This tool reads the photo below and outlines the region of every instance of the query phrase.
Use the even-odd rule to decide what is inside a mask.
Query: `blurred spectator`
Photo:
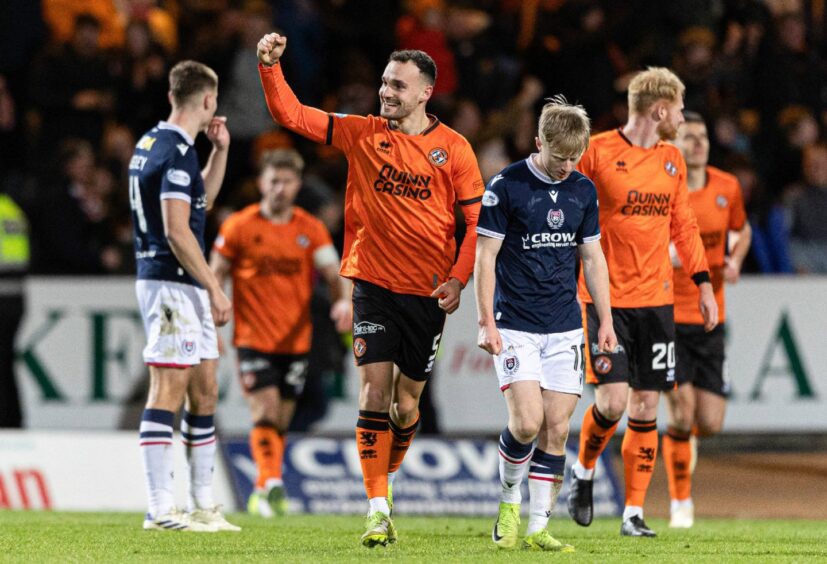
[[[239,27],[236,36],[223,52],[212,55],[222,60],[215,65],[221,77],[218,115],[227,116],[227,126],[232,136],[232,148],[230,152],[225,182],[232,187],[241,179],[255,174],[256,169],[253,149],[256,138],[263,133],[276,127],[264,101],[261,91],[261,84],[256,63],[256,46],[261,37],[272,30],[272,11],[265,2],[247,2],[238,21]]]
[[[458,88],[457,73],[454,53],[449,46],[446,33],[446,22],[445,3],[441,0],[406,0],[405,5],[407,13],[400,17],[396,24],[396,32],[399,49],[409,49],[422,50],[428,53],[436,64],[438,71],[437,81],[434,87],[432,101],[438,104],[445,103],[439,98],[452,96]]]
[[[6,178],[0,178],[0,424],[0,428],[22,428],[23,417],[17,383],[15,367],[15,340],[24,312],[24,278],[27,272],[30,258],[28,221],[14,194],[9,194],[11,185]]]
[[[154,41],[147,23],[143,21],[131,21],[126,29],[126,37],[123,48],[114,53],[111,66],[113,75],[117,77],[116,116],[119,121],[127,126],[133,131],[146,131],[156,123],[158,115],[162,115],[168,107],[167,94],[167,79],[168,65],[164,51],[160,44]]]
[[[152,35],[153,40],[158,42],[167,54],[174,54],[178,48],[178,23],[171,12],[158,6],[157,0],[128,0],[128,15],[130,22],[145,22]]]
[[[741,270],[746,273],[792,273],[793,269],[789,249],[789,231],[784,208],[765,188],[755,167],[744,156],[734,155],[725,162],[724,168],[736,176],[741,186],[745,205],[752,230],[752,240],[749,254]]]
[[[36,64],[33,74],[31,98],[42,119],[39,149],[40,155],[48,155],[61,140],[67,137],[82,137],[95,146],[99,144],[103,130],[104,121],[114,107],[113,77],[110,73],[108,63],[99,45],[100,24],[96,18],[88,14],[77,15],[71,41],[47,52]]]
[[[31,218],[33,272],[37,274],[56,274],[69,275],[94,274],[117,271],[122,265],[121,253],[110,243],[111,235],[108,231],[106,193],[113,188],[105,179],[96,178],[95,155],[89,142],[78,139],[66,139],[61,143],[58,153],[58,165],[51,184],[45,184],[39,193]]]
[[[89,15],[98,22],[100,34],[100,46],[105,49],[119,47],[123,42],[125,19],[124,15],[118,8],[116,0],[42,0],[43,16],[51,31],[52,37],[58,44],[70,41],[77,34],[78,17],[82,15]]]
[[[803,185],[795,188],[791,194],[788,204],[790,215],[790,244],[793,263],[797,272],[827,274],[827,198],[827,144],[819,143],[808,146],[803,152]]]

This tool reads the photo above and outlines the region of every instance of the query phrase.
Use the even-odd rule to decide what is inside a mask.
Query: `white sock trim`
[[[623,513],[623,517],[622,517],[624,521],[634,516],[639,516],[642,520],[643,516],[643,508],[639,506],[626,506]]]

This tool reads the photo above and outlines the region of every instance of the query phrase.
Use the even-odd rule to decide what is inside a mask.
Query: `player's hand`
[[[502,351],[502,342],[500,334],[496,326],[492,323],[480,327],[478,335],[478,346],[490,354],[497,355]]]
[[[211,310],[214,322],[217,327],[225,326],[230,321],[232,310],[232,305],[229,299],[221,289],[217,289],[209,293],[209,295]]]
[[[226,125],[227,118],[223,116],[215,116],[211,121],[207,127],[205,132],[207,137],[209,140],[217,150],[225,150],[228,148],[230,141],[230,135]]]
[[[451,278],[442,284],[432,293],[430,297],[439,299],[438,306],[449,314],[453,313],[460,306],[460,296],[462,289],[462,285],[460,281],[455,278]]]
[[[341,299],[332,304],[330,312],[330,319],[334,322],[336,331],[341,334],[350,331],[352,327],[352,305],[350,300],[346,299]]]
[[[707,333],[711,331],[718,325],[718,306],[714,294],[711,283],[705,282],[699,285],[700,292],[699,307],[701,313],[704,320],[704,328]]]
[[[725,263],[723,273],[724,278],[727,283],[733,284],[739,282],[740,276],[741,266],[737,260],[731,256],[727,256],[725,259]]]
[[[265,66],[272,66],[279,61],[286,47],[287,38],[277,33],[269,33],[260,40],[257,45],[257,56],[260,63]]]
[[[616,350],[618,343],[616,335],[613,326],[612,318],[606,321],[601,323],[598,329],[597,342],[599,350],[606,353],[611,353]]]

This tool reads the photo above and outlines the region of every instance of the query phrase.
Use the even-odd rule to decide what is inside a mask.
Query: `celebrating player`
[[[543,106],[536,142],[539,152],[506,168],[491,180],[484,194],[478,228],[475,279],[479,325],[479,346],[494,356],[495,369],[508,406],[509,420],[499,439],[501,495],[499,515],[492,534],[493,542],[503,549],[516,546],[520,521],[521,481],[528,467],[530,518],[523,547],[536,550],[569,551],[574,549],[551,537],[546,527],[562,484],[565,466],[565,449],[570,417],[583,390],[584,340],[576,277],[577,250],[582,258],[584,275],[600,321],[596,339],[601,351],[612,351],[617,344],[610,309],[608,271],[601,246],[597,194],[593,182],[574,169],[589,143],[590,123],[583,107],[567,104],[562,96]]]
[[[218,194],[225,173],[230,137],[223,118],[215,117],[218,77],[212,69],[198,62],[186,61],[176,64],[169,73],[171,116],[140,137],[129,166],[129,186],[137,266],[137,296],[148,341],[142,355],[150,371],[150,390],[140,426],[140,443],[150,502],[143,529],[204,531],[241,530],[226,521],[213,502],[212,482],[216,443],[214,417],[218,396],[216,373],[218,355],[216,328],[229,322],[232,306],[205,260],[204,229],[207,211]],[[190,471],[189,514],[175,509],[173,493],[173,420],[186,397],[181,429]],[[204,169],[200,170],[193,139],[202,130],[214,146]]]
[[[301,104],[285,81],[279,61],[288,38],[274,33],[263,36],[258,45],[259,70],[269,110],[278,123],[315,141],[333,145],[344,152],[349,162],[345,208],[345,243],[341,274],[353,280],[353,349],[361,380],[356,439],[370,509],[361,543],[369,547],[396,541],[397,533],[390,516],[392,482],[417,428],[419,398],[434,363],[446,315],[459,308],[460,294],[473,269],[477,217],[484,187],[475,157],[467,141],[424,110],[433,90],[437,71],[433,60],[422,51],[394,51],[390,56],[379,91],[380,117],[331,114]],[[456,257],[454,208],[458,204],[463,210],[468,231]]]
[[[312,332],[310,308],[314,269],[322,274],[329,287],[332,301],[331,316],[340,332],[348,331],[351,323],[349,299],[350,283],[338,276],[339,258],[324,223],[293,204],[300,188],[304,161],[293,149],[264,153],[259,166],[258,184],[262,200],[230,216],[223,224],[212,253],[211,266],[222,288],[228,277],[232,277],[234,312],[234,343],[238,351],[240,380],[250,407],[253,425],[250,437],[250,447],[258,472],[255,489],[248,502],[248,511],[267,517],[285,513],[287,508],[282,479],[282,465],[286,433],[295,410],[296,399],[302,392],[307,371]]]
[[[628,422],[622,445],[625,474],[625,502],[621,534],[627,536],[656,536],[643,520],[643,504],[653,471],[658,445],[656,417],[660,392],[675,387],[675,365],[672,268],[669,251],[670,236],[687,273],[699,288],[698,303],[706,332],[717,325],[717,308],[698,226],[688,202],[685,163],[677,147],[662,141],[675,139],[682,117],[684,85],[676,75],[664,68],[652,68],[635,75],[628,88],[629,119],[622,128],[595,135],[577,168],[595,182],[601,206],[600,221],[602,246],[609,266],[612,312],[619,345],[610,354],[600,349],[598,311],[581,278],[580,289],[589,344],[587,381],[596,385],[595,404],[586,410],[581,428],[578,460],[573,467],[568,510],[576,522],[584,526],[591,524],[593,514],[592,493],[594,466],[626,410]]]
[[[708,165],[709,145],[706,126],[701,115],[685,111],[685,122],[679,129],[677,143],[687,164],[689,201],[696,215],[710,268],[712,284],[718,307],[718,325],[711,333],[704,330],[704,320],[697,310],[698,290],[673,252],[676,336],[676,379],[679,387],[667,393],[669,413],[669,428],[663,440],[663,453],[668,477],[671,502],[670,527],[689,528],[694,524],[694,509],[691,496],[692,451],[689,438],[695,425],[700,436],[710,436],[719,432],[722,427],[729,387],[725,377],[724,317],[724,284],[737,282],[744,259],[748,252],[751,239],[751,229],[746,217],[740,186],[734,176]],[[730,254],[726,252],[729,231],[735,231],[738,236]]]

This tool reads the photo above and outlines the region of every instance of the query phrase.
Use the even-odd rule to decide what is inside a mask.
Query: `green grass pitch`
[[[577,547],[574,554],[550,554],[497,550],[490,541],[491,519],[418,517],[399,515],[395,518],[400,538],[398,544],[384,548],[365,549],[358,542],[362,519],[356,516],[293,516],[276,520],[265,520],[244,515],[232,515],[229,520],[242,526],[243,532],[203,534],[172,532],[146,532],[141,529],[142,516],[130,513],[1,512],[0,517],[0,561],[5,562],[184,562],[347,562],[388,561],[441,563],[448,562],[539,562],[543,561],[638,562],[799,562],[827,559],[826,521],[700,519],[691,531],[668,530],[665,521],[654,519],[648,524],[660,533],[657,539],[620,538],[618,519],[597,520],[588,528],[582,528],[568,520],[552,519],[551,530],[556,537]]]

